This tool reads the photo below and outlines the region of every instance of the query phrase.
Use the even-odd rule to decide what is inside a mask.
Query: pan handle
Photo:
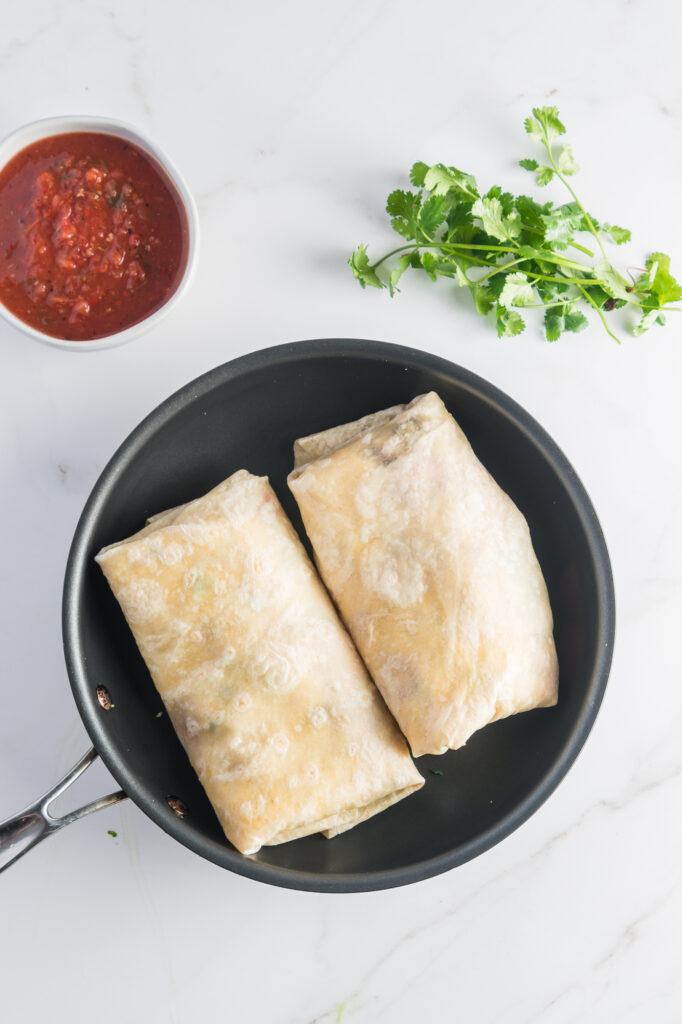
[[[96,800],[60,817],[55,817],[49,813],[49,807],[53,800],[68,789],[73,782],[89,767],[98,755],[92,747],[65,776],[44,796],[18,814],[0,823],[0,873],[43,839],[67,825],[90,813],[120,801],[127,796],[122,790]]]

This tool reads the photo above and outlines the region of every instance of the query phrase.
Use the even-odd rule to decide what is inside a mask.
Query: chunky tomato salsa
[[[163,305],[179,285],[187,261],[188,229],[186,214],[176,190],[161,168],[132,143],[112,135],[82,132],[52,136],[32,144],[16,155],[0,172],[0,301],[17,317],[42,333],[65,340],[90,340],[113,334],[141,321]]]

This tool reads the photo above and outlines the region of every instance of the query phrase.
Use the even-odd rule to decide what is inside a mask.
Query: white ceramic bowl
[[[133,340],[157,325],[175,306],[189,285],[194,272],[198,253],[199,233],[198,212],[194,201],[184,180],[172,162],[159,147],[130,125],[113,119],[84,115],[46,118],[22,126],[0,142],[0,170],[16,155],[32,143],[51,136],[74,132],[91,132],[112,135],[129,141],[151,157],[165,172],[178,194],[185,210],[188,228],[188,241],[187,260],[183,275],[176,289],[163,305],[140,322],[113,334],[92,340],[68,341],[42,333],[21,320],[0,302],[0,316],[15,327],[36,340],[52,346],[76,352],[88,352],[111,348]]]

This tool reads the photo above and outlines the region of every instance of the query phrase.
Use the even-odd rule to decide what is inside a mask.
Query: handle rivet
[[[99,685],[96,689],[97,698],[102,708],[107,711],[112,710],[115,706],[106,687]]]
[[[179,818],[183,818],[187,815],[188,809],[184,803],[176,797],[170,795],[166,797],[166,799],[169,806]]]

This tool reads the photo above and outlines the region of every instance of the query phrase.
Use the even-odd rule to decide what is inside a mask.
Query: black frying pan
[[[63,819],[51,819],[47,807],[56,790],[0,829],[0,853],[8,863],[51,831],[78,816],[128,795],[149,817],[188,848],[219,865],[258,880],[292,888],[323,891],[369,890],[406,884],[458,866],[499,842],[531,815],[560,782],[580,750],[595,719],[607,681],[614,635],[614,594],[608,554],[594,510],[572,467],[541,427],[512,400],[481,378],[440,358],[399,346],[359,340],[323,340],[280,346],[249,355],[216,368],[174,394],[142,422],[117,451],[98,480],[78,523],[67,565],[63,605],[63,637],[67,667],[76,703],[94,745],[123,790]],[[102,546],[134,533],[149,515],[197,497],[241,467],[268,476],[296,528],[303,534],[297,508],[286,486],[294,439],[410,399],[435,389],[464,430],[481,460],[526,516],[550,594],[560,668],[560,698],[557,708],[533,711],[492,724],[474,735],[464,749],[417,760],[427,784],[417,793],[332,841],[318,835],[263,849],[251,858],[239,854],[227,841],[167,717],[156,717],[162,705],[121,613],[93,557]],[[73,771],[78,774],[96,756],[93,750]]]

